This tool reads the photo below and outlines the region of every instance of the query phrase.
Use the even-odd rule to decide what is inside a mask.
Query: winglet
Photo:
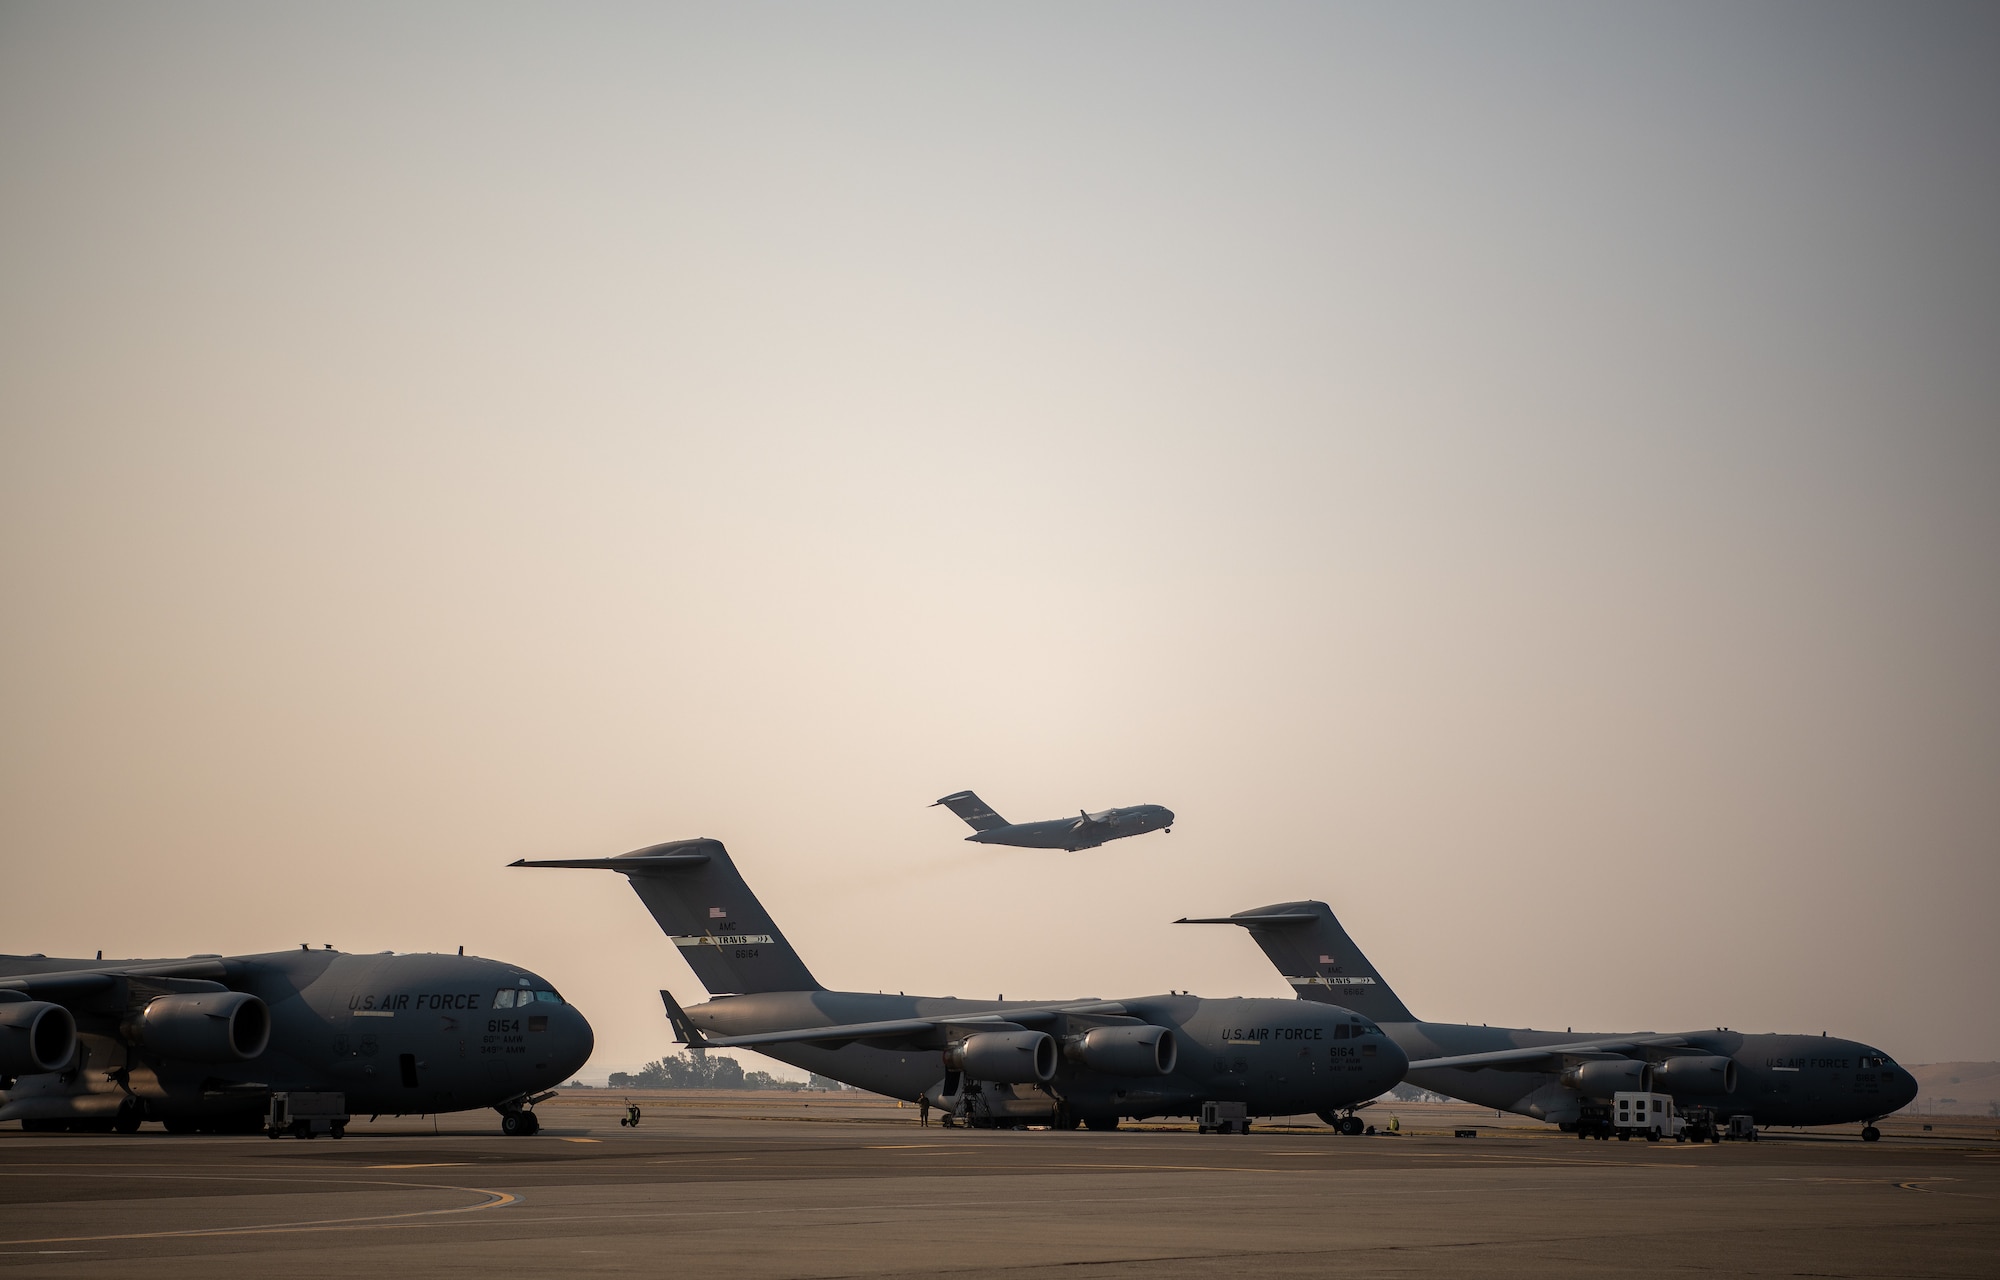
[[[659,993],[662,999],[666,1015],[676,1035],[676,1042],[698,1048],[706,1045],[706,1040],[669,991],[662,989]]]

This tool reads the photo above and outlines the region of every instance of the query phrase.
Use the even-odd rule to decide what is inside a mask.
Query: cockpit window
[[[502,989],[497,991],[493,999],[492,1007],[496,1009],[505,1009],[514,1007],[515,991],[511,989]]]
[[[551,990],[540,990],[535,993],[535,998],[538,1002],[548,1004],[559,1004],[563,1003],[562,999],[559,994]]]

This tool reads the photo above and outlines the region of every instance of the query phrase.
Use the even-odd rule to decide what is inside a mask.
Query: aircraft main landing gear
[[[1864,1142],[1878,1142],[1881,1136],[1880,1131],[1875,1125],[1869,1124],[1861,1131],[1861,1137]]]

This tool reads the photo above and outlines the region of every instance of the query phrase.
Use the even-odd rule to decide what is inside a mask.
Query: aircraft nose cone
[[[1408,1069],[1409,1060],[1405,1052],[1385,1035],[1378,1033],[1374,1058],[1369,1079],[1377,1093],[1385,1092],[1403,1081]]]
[[[588,1061],[594,1049],[594,1032],[586,1018],[572,1006],[564,1006],[560,1015],[558,1034],[553,1047],[551,1063],[561,1069],[554,1074],[565,1080],[576,1075]]]
[[[1891,1096],[1895,1099],[1895,1105],[1890,1110],[1897,1110],[1909,1105],[1917,1097],[1920,1087],[1913,1075],[1905,1069],[1897,1068]]]
[[[1409,1059],[1401,1047],[1384,1035],[1377,1055],[1385,1066],[1394,1069],[1394,1083],[1399,1083],[1408,1070]]]

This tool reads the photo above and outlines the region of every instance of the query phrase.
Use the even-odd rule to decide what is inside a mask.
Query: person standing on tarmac
[[[928,1127],[928,1115],[930,1106],[927,1094],[919,1096],[918,1104],[920,1127]]]

